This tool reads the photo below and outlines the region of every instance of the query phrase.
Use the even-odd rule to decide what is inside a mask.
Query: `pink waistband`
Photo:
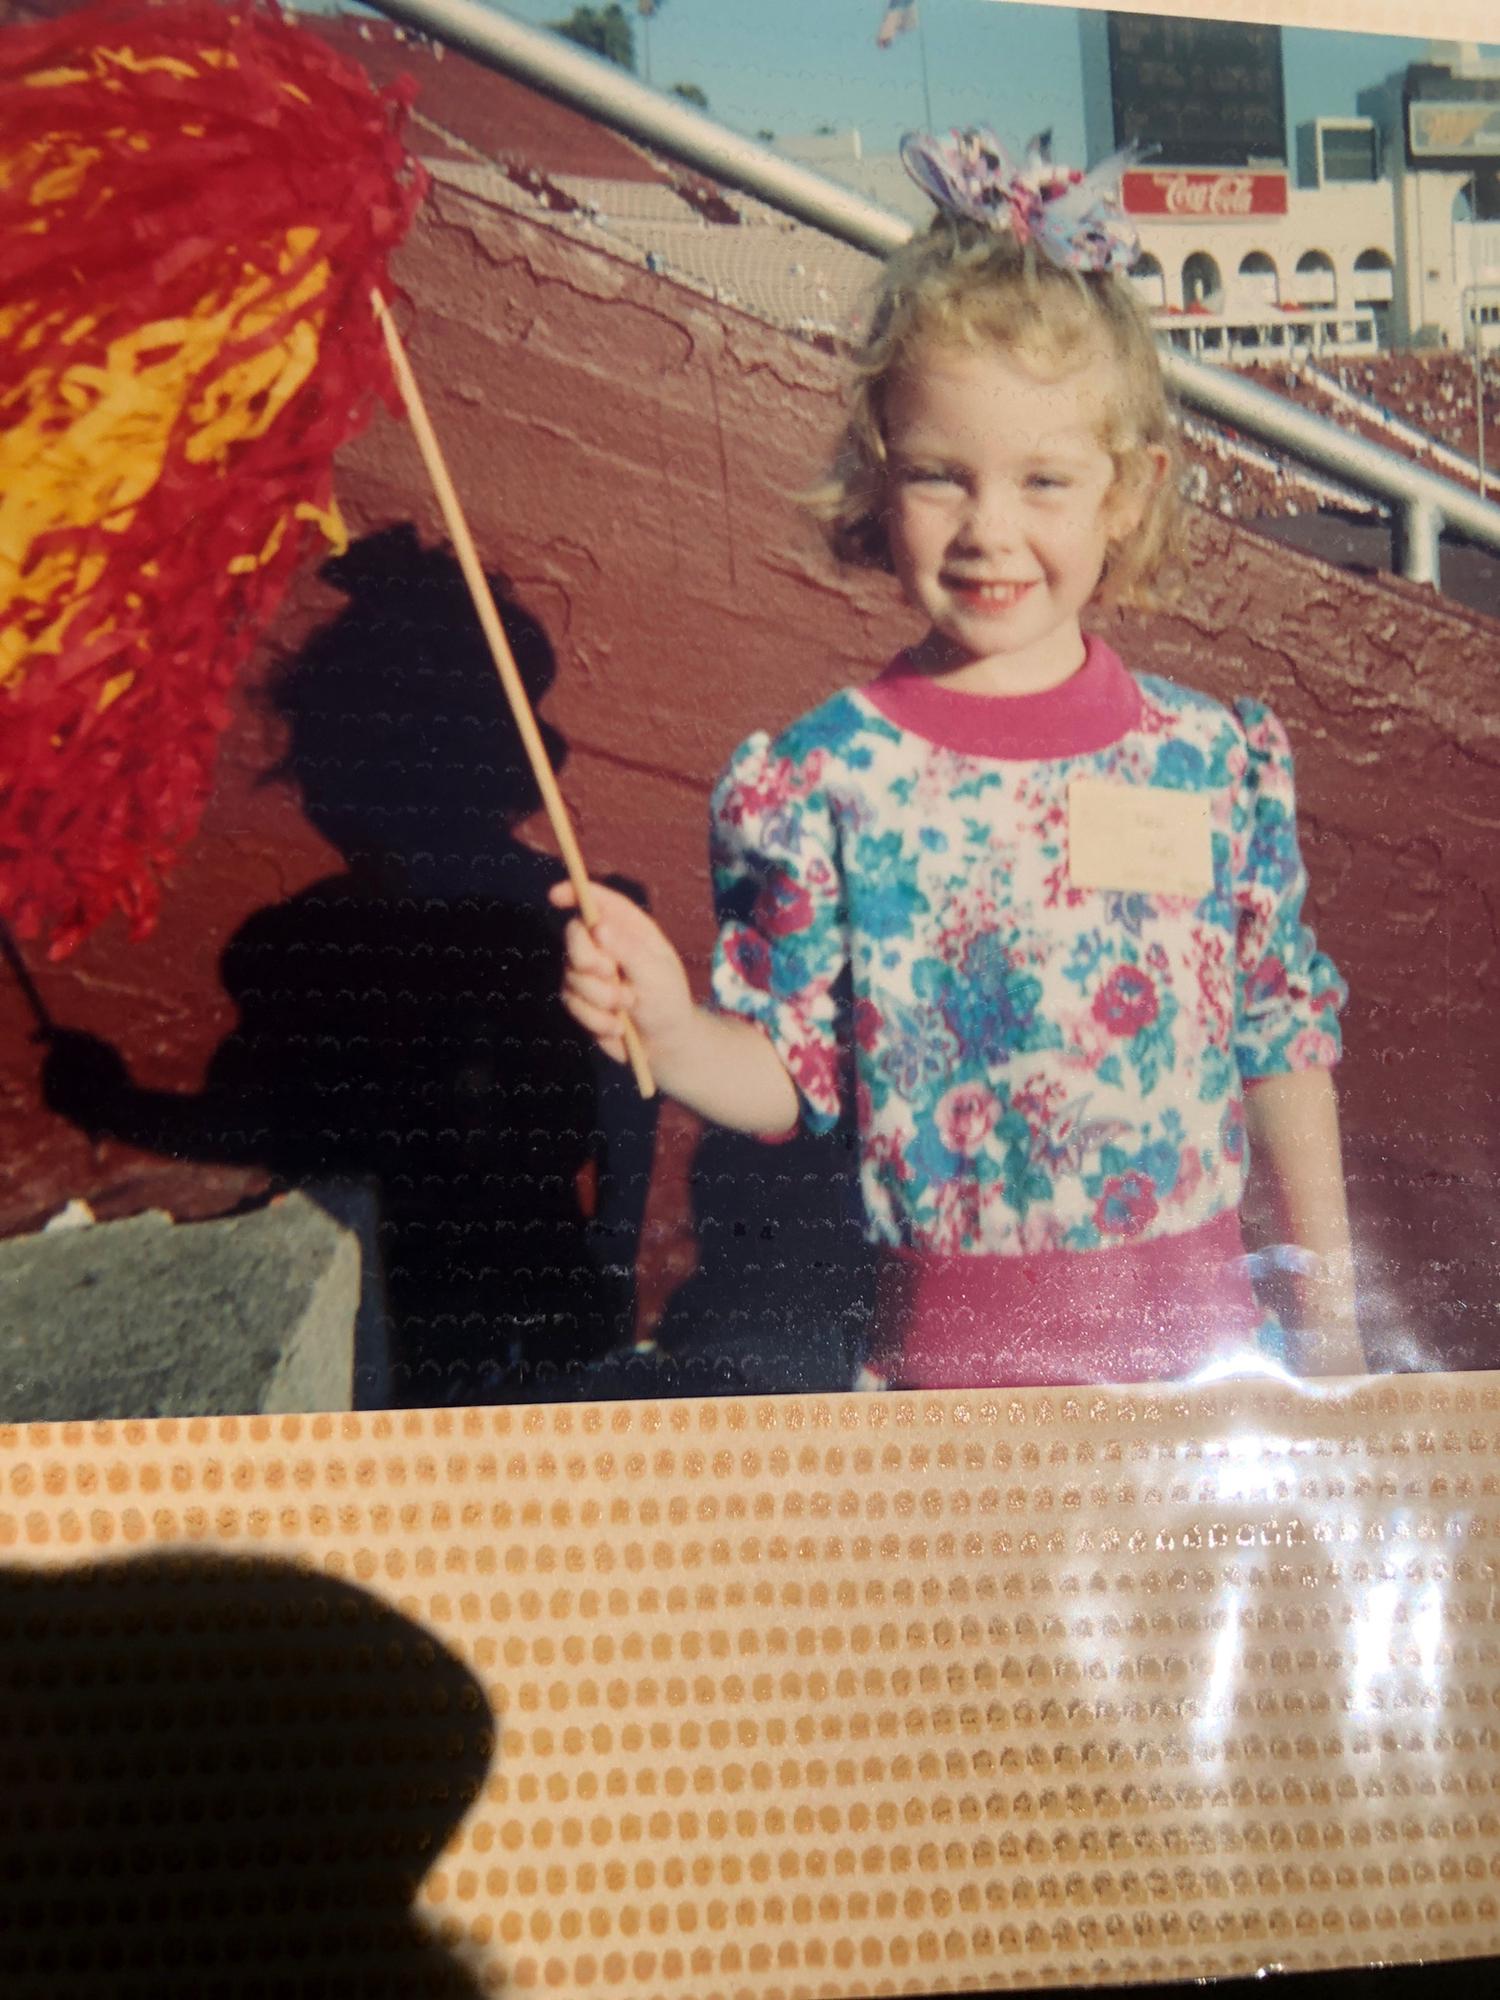
[[[872,1365],[906,1388],[943,1388],[1169,1380],[1186,1375],[1218,1355],[1253,1344],[1262,1318],[1247,1274],[1237,1212],[1228,1211],[1193,1231],[1092,1252],[941,1256],[885,1249],[880,1256]]]

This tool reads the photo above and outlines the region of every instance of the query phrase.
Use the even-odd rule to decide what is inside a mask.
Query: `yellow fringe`
[[[319,259],[288,289],[259,271],[247,270],[225,300],[207,295],[190,316],[147,324],[110,343],[103,364],[75,363],[59,373],[38,367],[22,383],[17,416],[0,435],[0,615],[20,611],[0,632],[0,687],[14,681],[28,655],[59,652],[72,609],[100,580],[106,559],[97,552],[83,558],[64,549],[36,561],[30,554],[38,537],[62,526],[124,533],[161,476],[176,427],[185,409],[189,427],[181,449],[190,465],[221,468],[234,445],[263,435],[310,377],[317,362],[330,269]],[[293,517],[315,520],[337,552],[348,544],[340,519],[305,504],[276,521],[261,548],[232,558],[231,573],[247,573],[271,559]],[[274,346],[225,366],[187,399],[225,347],[253,337],[289,312],[298,315]],[[316,246],[314,230],[288,229],[278,260],[278,277],[285,279]],[[8,307],[0,319],[0,335],[14,328],[26,308]],[[66,329],[70,342],[83,338],[94,322],[82,316]],[[50,327],[27,329],[19,345],[33,346]]]

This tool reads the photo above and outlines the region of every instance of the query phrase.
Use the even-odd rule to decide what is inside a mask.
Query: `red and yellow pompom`
[[[407,92],[377,93],[361,72],[266,5],[227,6],[95,6],[45,25],[0,31],[0,911],[23,937],[46,934],[57,958],[118,907],[140,936],[155,922],[161,876],[197,827],[233,682],[313,536],[342,545],[330,476],[334,453],[394,391],[370,300],[422,194],[422,176],[399,141]]]

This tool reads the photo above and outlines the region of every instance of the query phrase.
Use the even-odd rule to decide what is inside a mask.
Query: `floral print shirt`
[[[1255,700],[1222,703],[1158,677],[1129,675],[1111,649],[1091,637],[1084,666],[1059,690],[1002,699],[943,690],[898,659],[870,688],[837,694],[774,739],[757,733],[737,751],[713,795],[712,860],[720,925],[713,975],[714,1004],[762,1025],[798,1086],[807,1127],[827,1131],[851,1108],[858,1127],[862,1195],[872,1242],[943,1255],[1091,1250],[1190,1230],[1239,1205],[1246,1169],[1242,1089],[1251,1080],[1336,1062],[1344,984],[1301,920],[1306,881],[1296,835],[1291,754],[1280,723]],[[1078,776],[1204,795],[1209,802],[1213,889],[1198,897],[1078,887],[1068,873],[1068,783]]]

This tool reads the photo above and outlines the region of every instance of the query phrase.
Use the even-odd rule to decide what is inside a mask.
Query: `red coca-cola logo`
[[[1274,172],[1155,171],[1138,169],[1124,175],[1122,192],[1127,213],[1178,219],[1232,219],[1287,212],[1287,184],[1285,174]]]
[[[1171,214],[1245,215],[1252,212],[1253,186],[1248,175],[1218,177],[1211,181],[1191,181],[1181,177],[1173,177],[1167,183],[1165,191],[1167,212]]]

